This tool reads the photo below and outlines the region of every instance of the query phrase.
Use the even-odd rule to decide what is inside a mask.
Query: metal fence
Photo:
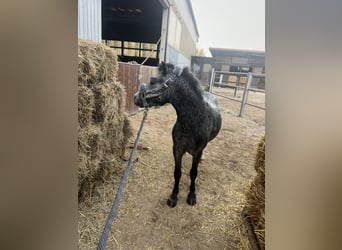
[[[253,107],[265,110],[265,107],[262,107],[248,102],[248,97],[249,91],[265,93],[264,89],[255,88],[251,88],[251,83],[252,85],[253,78],[261,78],[265,79],[265,74],[258,74],[249,72],[247,73],[235,72],[215,71],[215,69],[212,69],[211,78],[209,86],[209,92],[212,93],[213,86],[216,86],[232,88],[234,89],[234,92],[233,97],[225,96],[213,93],[214,94],[221,97],[235,101],[240,102],[241,104],[239,114],[238,116],[242,118],[244,110],[245,109],[245,105],[249,105]],[[237,76],[237,79],[235,85],[224,83],[222,81],[223,75],[232,76]],[[247,81],[245,85],[246,86],[240,86],[240,77],[242,76],[247,77]],[[236,96],[238,88],[243,90],[243,95],[242,99],[238,99]],[[217,83],[215,80],[216,76],[219,76],[219,80]]]

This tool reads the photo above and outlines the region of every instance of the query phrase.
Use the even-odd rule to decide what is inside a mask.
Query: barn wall
[[[187,29],[192,40],[196,43],[198,40],[198,35],[196,32],[196,28],[190,13],[191,10],[189,8],[187,2],[187,0],[174,0],[172,1],[176,3],[175,4],[174,8],[180,15],[181,16],[183,25],[186,26]]]
[[[185,67],[186,66],[190,66],[191,60],[185,56],[179,51],[173,47],[169,45],[167,46],[166,61],[167,62],[172,63],[181,66]]]
[[[180,52],[186,56],[187,58],[191,60],[191,56],[195,55],[196,53],[196,43],[194,39],[192,37],[187,27],[185,26],[182,30],[180,46]]]
[[[265,65],[265,61],[264,57],[257,58],[247,57],[237,57],[225,56],[221,56],[219,57],[215,57],[216,62],[221,63],[223,63],[231,65],[239,66],[258,67],[262,67]]]
[[[101,42],[102,38],[101,25],[101,0],[78,0],[78,37],[82,39],[87,39],[91,40],[95,42]]]
[[[211,72],[213,68],[215,63],[214,59],[210,57],[196,56],[192,56],[191,59],[191,71],[201,82],[204,86],[207,86],[209,84],[210,80]]]
[[[183,66],[190,66],[191,62],[191,56],[195,55],[196,51],[196,44],[198,40],[198,36],[195,23],[194,22],[191,15],[191,11],[186,1],[182,0],[171,0],[171,5],[169,9],[168,32],[167,39],[166,62],[177,64]]]

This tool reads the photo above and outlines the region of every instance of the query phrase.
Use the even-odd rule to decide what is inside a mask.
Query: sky
[[[209,47],[241,49],[258,50],[265,50],[265,0],[191,0],[192,5],[199,33],[199,40],[196,48],[202,48],[206,51],[206,56],[210,56]]]

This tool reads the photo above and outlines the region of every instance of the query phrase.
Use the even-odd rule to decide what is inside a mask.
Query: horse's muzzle
[[[168,85],[165,84],[158,88],[151,89],[147,89],[147,88],[146,84],[143,83],[139,85],[139,91],[135,94],[134,99],[134,101],[137,106],[144,107],[148,107],[152,104],[150,103],[159,103],[166,89],[168,89]]]
[[[136,106],[147,108],[149,106],[146,100],[146,90],[147,88],[145,83],[143,83],[139,85],[138,91],[134,96],[134,102]]]

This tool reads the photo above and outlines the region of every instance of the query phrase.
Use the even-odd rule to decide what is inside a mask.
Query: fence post
[[[212,86],[214,81],[215,76],[214,78],[215,73],[215,69],[213,68],[212,68],[211,75],[211,77],[209,85],[209,91],[211,94],[212,90]]]
[[[240,82],[240,76],[235,76],[237,77],[236,82],[236,88],[234,90],[234,97],[236,97],[238,87],[237,89],[238,86],[239,88]]]
[[[241,117],[242,117],[244,111],[245,105],[247,101],[248,96],[248,92],[252,82],[253,77],[251,72],[248,72],[248,77],[247,82],[244,89],[243,98],[241,103],[240,112],[238,116]]]

